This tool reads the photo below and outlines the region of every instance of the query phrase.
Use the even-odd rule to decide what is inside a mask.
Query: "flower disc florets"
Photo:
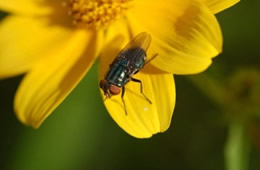
[[[106,26],[112,22],[113,21],[123,16],[128,8],[130,7],[130,4],[131,0],[68,0],[65,4],[68,9],[69,13],[73,18],[73,23],[76,25],[82,26],[86,28],[95,29]]]

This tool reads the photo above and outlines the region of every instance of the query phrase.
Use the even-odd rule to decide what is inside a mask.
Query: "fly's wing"
[[[116,57],[112,63],[111,66],[116,63],[120,60],[126,60],[127,63],[131,62],[135,62],[137,57],[139,56],[143,56],[143,54],[144,52],[146,56],[146,52],[150,45],[151,41],[151,35],[145,32],[143,32],[139,34],[126,45],[120,52]],[[141,50],[136,50],[136,49],[140,49]],[[133,56],[137,56],[135,57]]]
[[[149,48],[151,41],[151,35],[145,32],[143,32],[139,34],[133,39],[128,43],[122,51],[127,50],[134,48],[141,48],[145,51],[147,51],[148,47]]]

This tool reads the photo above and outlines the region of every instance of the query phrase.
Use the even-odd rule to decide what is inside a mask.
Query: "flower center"
[[[125,15],[126,10],[130,7],[130,2],[133,0],[68,0],[65,4],[69,11],[69,15],[72,16],[73,20],[73,24],[87,28],[94,29],[92,28],[97,29],[101,27],[107,26],[109,24],[113,21],[116,20]]]

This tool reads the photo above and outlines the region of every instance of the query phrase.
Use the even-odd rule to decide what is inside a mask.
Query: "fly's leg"
[[[122,88],[121,99],[124,107],[125,113],[126,116],[127,114],[127,112],[125,102],[123,96],[124,98],[125,89],[124,85]]]
[[[132,78],[130,79],[134,82],[136,82],[140,84],[140,91],[145,99],[151,104],[152,104],[152,103],[148,97],[143,93],[143,88],[142,81],[134,78]]]
[[[158,53],[157,53],[153,55],[150,59],[145,62],[145,64],[149,63],[150,62],[158,56]]]

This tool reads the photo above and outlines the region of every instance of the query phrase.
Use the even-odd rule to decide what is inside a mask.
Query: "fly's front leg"
[[[125,102],[123,96],[124,98],[125,89],[124,85],[122,88],[121,99],[124,107],[125,113],[127,116],[127,112]]]
[[[149,100],[148,96],[147,98],[146,96],[143,92],[143,88],[142,81],[134,78],[132,78],[130,79],[134,82],[140,83],[140,91],[145,99],[151,104],[153,103]]]

